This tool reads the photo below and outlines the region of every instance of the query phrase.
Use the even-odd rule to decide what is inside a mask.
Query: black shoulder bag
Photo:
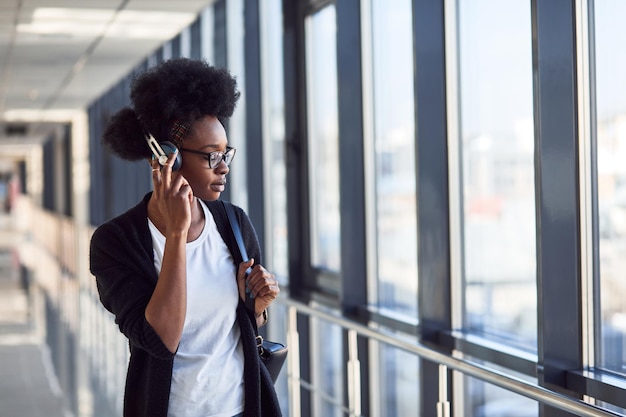
[[[275,383],[278,376],[286,359],[288,348],[283,344],[264,340],[262,336],[257,333],[256,337],[258,350],[260,358],[265,365],[274,383]],[[232,205],[223,201],[229,221],[243,261],[248,260],[247,252],[243,240],[236,215]],[[254,299],[246,297],[245,306],[252,311],[252,316],[255,317]],[[247,270],[246,275],[250,273],[250,269]]]

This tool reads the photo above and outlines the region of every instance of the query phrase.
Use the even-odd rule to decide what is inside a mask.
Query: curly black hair
[[[102,139],[105,146],[122,159],[135,160],[148,158],[152,155],[145,139],[146,132],[150,133],[159,141],[172,141],[172,128],[175,123],[190,126],[196,119],[209,115],[217,117],[223,123],[231,117],[240,94],[236,87],[236,81],[226,69],[213,67],[203,60],[194,60],[186,58],[175,58],[154,67],[139,75],[132,83],[130,96],[133,107],[125,107],[112,116],[106,128]]]

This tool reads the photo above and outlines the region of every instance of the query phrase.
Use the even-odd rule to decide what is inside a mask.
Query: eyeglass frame
[[[236,152],[236,148],[230,147],[226,147],[226,150],[224,152],[220,151],[206,152],[195,150],[183,148],[182,147],[178,150],[197,154],[205,156],[208,163],[210,169],[216,169],[223,161],[228,167],[234,158]],[[219,162],[216,163],[215,166],[211,166],[211,154],[221,154],[221,158],[218,159]],[[230,153],[232,151],[232,156],[228,162],[226,160],[226,155]]]

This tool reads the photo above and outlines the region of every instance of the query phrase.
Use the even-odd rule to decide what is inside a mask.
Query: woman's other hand
[[[254,265],[254,259],[251,259],[246,262],[242,262],[239,266],[238,273],[238,280],[240,296],[244,301],[246,297],[255,299],[255,313],[258,317],[276,298],[280,291],[279,285],[273,274],[268,271],[261,265]],[[250,272],[246,278],[246,272],[250,267]]]

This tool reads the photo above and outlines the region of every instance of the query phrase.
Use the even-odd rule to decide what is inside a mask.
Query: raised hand
[[[169,156],[165,165],[161,167],[156,159],[152,163],[152,178],[154,187],[153,198],[156,202],[160,217],[164,222],[166,230],[165,234],[176,233],[187,233],[191,223],[191,207],[194,201],[193,191],[185,178],[181,175],[172,175],[172,168],[176,153],[174,153]]]

